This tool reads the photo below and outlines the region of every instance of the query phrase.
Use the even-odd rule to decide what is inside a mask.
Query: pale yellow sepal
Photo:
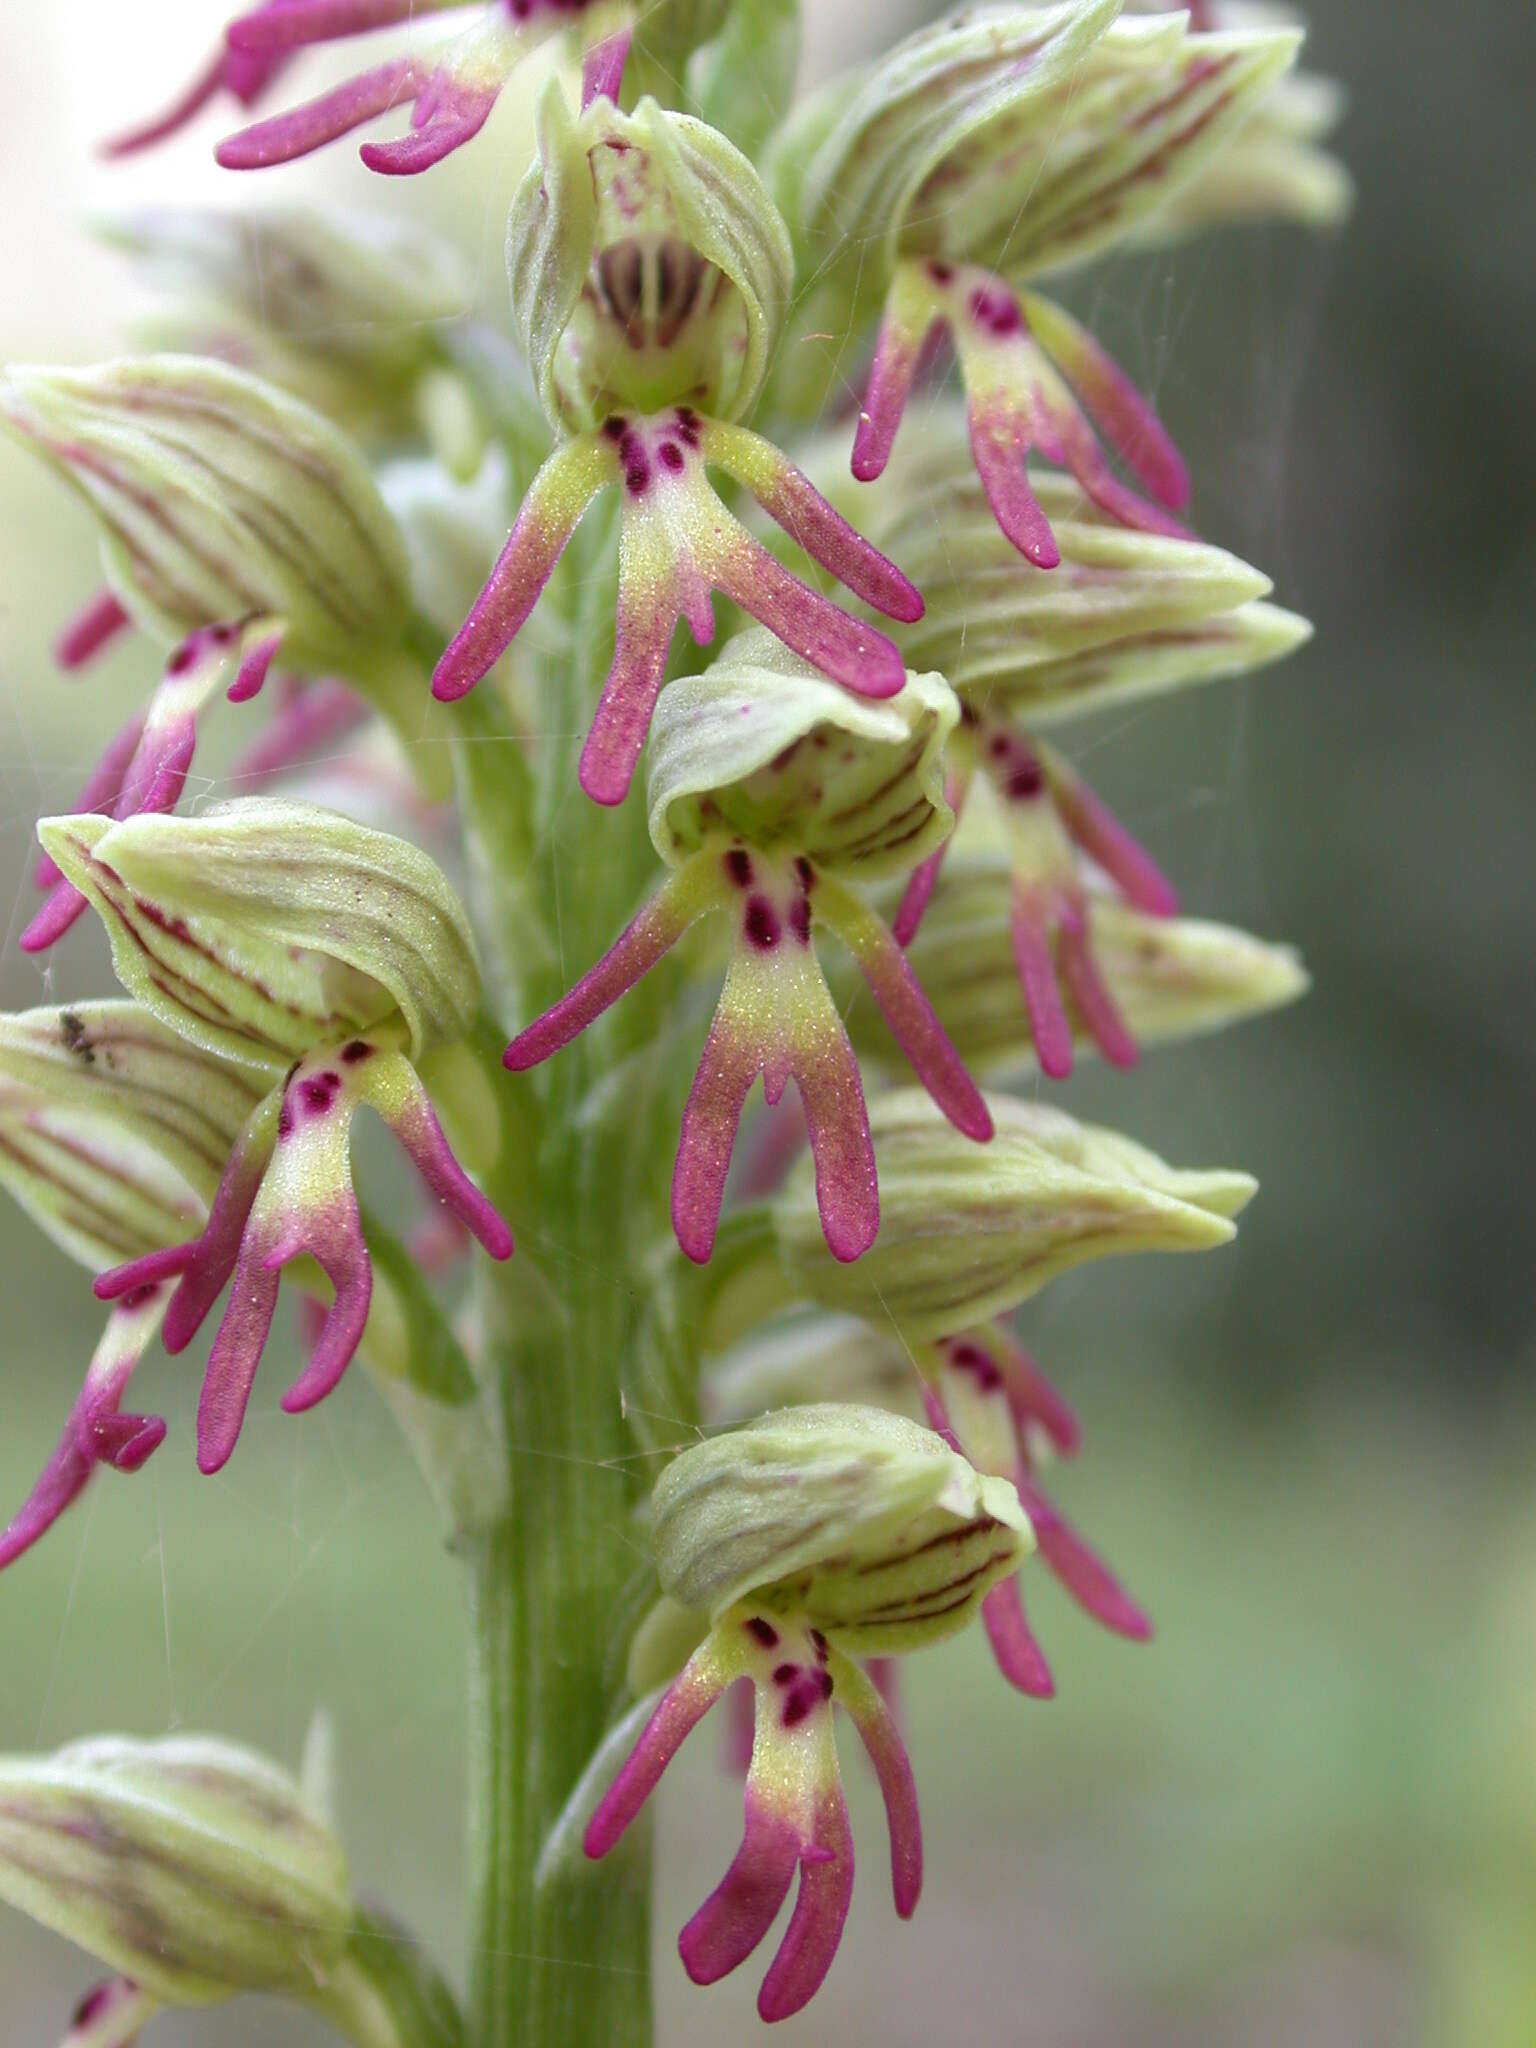
[[[286,659],[302,668],[335,664],[353,675],[360,654],[397,644],[408,608],[408,568],[399,535],[360,452],[341,430],[296,397],[213,358],[183,354],[120,359],[82,370],[12,368],[0,390],[0,418],[47,458],[88,501],[101,524],[107,576],[126,607],[145,628],[168,643],[211,624],[261,619],[283,622]]]
[[[353,1915],[346,1857],[330,1826],[307,1808],[297,1783],[265,1759],[231,1743],[188,1735],[151,1743],[107,1736],[78,1743],[47,1757],[0,1759],[0,1896],[170,2005],[206,2005],[243,1990],[311,1997],[324,1988],[346,1950]]]
[[[672,683],[662,692],[651,724],[648,805],[652,841],[664,860],[677,867],[711,838],[736,836],[755,848],[804,855],[827,873],[869,877],[910,870],[949,835],[954,820],[944,795],[943,748],[959,717],[959,702],[941,674],[910,671],[899,695],[879,701],[859,698],[833,683],[761,628],[734,639],[703,674]]]
[[[1253,1178],[1234,1171],[1179,1171],[1128,1138],[1078,1121],[1047,1105],[989,1096],[996,1135],[983,1147],[959,1135],[922,1091],[903,1089],[874,1097],[869,1114],[880,1180],[881,1228],[875,1243],[858,1262],[842,1266],[825,1253],[809,1171],[798,1166],[774,1208],[780,1256],[792,1290],[804,1298],[888,1324],[912,1341],[941,1336],[1009,1311],[1057,1275],[1084,1261],[1123,1252],[1208,1250],[1233,1238],[1233,1218],[1256,1192]]]
[[[244,1071],[191,1044],[138,1003],[114,1000],[0,1016],[0,1181],[55,1243],[93,1272],[174,1244],[199,1230],[236,1137],[261,1093]]]
[[[118,823],[93,814],[42,821],[38,836],[68,879],[87,896],[108,930],[116,973],[126,989],[182,1037],[238,1063],[277,1074],[309,1050],[359,1032],[388,1036],[395,1029],[412,1058],[465,1033],[479,998],[479,978],[468,919],[445,875],[418,847],[309,804],[248,798],[190,816],[143,814]]]
[[[962,1628],[992,1583],[1014,1570],[1033,1547],[1032,1532],[1011,1483],[982,1475],[930,1429],[865,1405],[815,1404],[774,1413],[687,1450],[665,1470],[652,1496],[652,1536],[662,1589],[682,1607],[716,1616],[745,1599],[834,1631],[845,1650],[871,1653],[920,1647]]]

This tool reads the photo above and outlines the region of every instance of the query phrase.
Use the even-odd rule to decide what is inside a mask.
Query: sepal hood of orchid
[[[787,230],[753,166],[722,134],[694,117],[668,111],[647,97],[629,114],[604,97],[573,114],[557,79],[548,82],[538,108],[539,153],[516,194],[508,227],[507,258],[514,319],[544,410],[565,431],[591,430],[614,411],[660,412],[667,404],[684,404],[727,423],[746,416],[761,390],[794,288],[793,254]]]
[[[1235,1235],[1233,1219],[1255,1192],[1255,1181],[1243,1173],[1178,1170],[1119,1134],[1081,1123],[1048,1105],[988,1096],[995,1136],[980,1147],[961,1138],[922,1093],[906,1088],[877,1096],[871,1105],[870,1124],[882,1195],[880,1236],[856,1266],[829,1260],[821,1243],[811,1180],[802,1162],[773,1206],[779,1250],[790,1284],[800,1296],[831,1308],[886,1318],[910,1341],[939,1336],[1014,1308],[1062,1271],[1095,1258],[1138,1251],[1196,1251],[1223,1245]]]
[[[216,1054],[274,1075],[316,1046],[365,1030],[394,1032],[413,1056],[463,1035],[475,1011],[480,987],[470,926],[454,891],[434,861],[410,843],[310,805],[276,798],[247,798],[211,807],[196,816],[139,815],[116,823],[91,814],[44,821],[38,835],[64,875],[90,902],[107,928],[116,969],[125,987],[174,1030]]]
[[[240,1991],[313,1995],[343,1958],[353,1917],[347,1859],[330,1826],[307,1805],[299,1784],[263,1757],[230,1742],[183,1734],[151,1743],[101,1736],[41,1757],[0,1757],[0,1896],[123,1974],[143,1994],[169,2005],[204,2005]]]
[[[167,645],[214,625],[278,629],[291,658],[303,663],[355,662],[359,649],[393,645],[407,617],[409,571],[401,541],[364,460],[349,438],[310,406],[247,372],[208,357],[169,354],[124,358],[82,370],[11,368],[0,388],[0,420],[63,475],[86,500],[100,524],[109,583],[135,620]]]

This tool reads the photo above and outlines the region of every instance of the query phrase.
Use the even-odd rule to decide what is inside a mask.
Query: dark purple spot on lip
[[[686,457],[674,441],[663,441],[658,449],[659,458],[665,467],[675,473],[679,473],[686,467]]]
[[[942,286],[948,285],[953,280],[954,274],[953,268],[950,264],[940,261],[931,261],[928,266],[929,277],[936,283]]]
[[[331,1108],[336,1092],[340,1085],[340,1076],[328,1070],[320,1075],[307,1080],[301,1084],[300,1094],[306,1108],[313,1114],[322,1114]]]
[[[181,675],[189,669],[195,659],[195,650],[191,642],[183,642],[175,651],[167,662],[166,671],[167,675]]]
[[[825,1672],[806,1673],[791,1689],[782,1708],[781,1722],[786,1729],[795,1726],[832,1696],[833,1687],[830,1675]]]
[[[353,1039],[341,1050],[340,1058],[345,1064],[352,1065],[361,1064],[373,1056],[375,1048],[365,1040]]]
[[[956,1343],[949,1347],[950,1360],[955,1367],[970,1374],[985,1391],[994,1391],[1003,1385],[1002,1375],[994,1361],[977,1346],[969,1343]]]
[[[753,878],[753,869],[750,857],[744,849],[734,847],[724,856],[724,863],[727,874],[734,884],[744,888],[750,885]]]
[[[828,1654],[828,1645],[826,1637],[821,1630],[813,1627],[810,1631],[811,1640],[820,1660],[825,1661]]]
[[[631,494],[637,496],[642,495],[650,482],[650,466],[642,459],[628,461],[624,473],[624,481]]]
[[[777,1647],[780,1636],[770,1623],[760,1617],[750,1617],[745,1624],[747,1630],[762,1647],[769,1649]]]
[[[743,928],[746,936],[752,944],[763,950],[770,950],[778,944],[781,934],[779,919],[772,905],[765,897],[759,895],[751,897],[746,907]]]
[[[994,337],[1005,338],[1021,331],[1024,325],[1022,313],[1013,299],[1006,292],[981,287],[970,296],[969,309],[973,320]]]
[[[809,890],[814,878],[814,871],[808,859],[804,855],[796,857],[794,865],[796,875],[804,889]]]
[[[291,1134],[293,1127],[293,1115],[290,1103],[285,1096],[279,1110],[278,1123],[278,1135],[280,1139],[285,1139]]]
[[[622,442],[628,432],[627,422],[621,415],[611,415],[602,422],[601,432],[607,437],[617,442]]]
[[[799,1666],[791,1662],[781,1664],[774,1669],[772,1676],[775,1683],[782,1685],[786,1685],[792,1682],[799,1674]]]
[[[791,928],[800,945],[808,945],[810,940],[812,921],[809,898],[803,895],[795,901],[789,913]]]
[[[97,1987],[86,1995],[77,2006],[72,2018],[71,2031],[82,2029],[100,2019],[107,2012],[114,1997],[121,1987],[132,1991],[132,1986],[122,1987],[115,1983],[107,1983]]]
[[[1044,785],[1043,772],[1038,762],[1031,760],[1014,766],[1007,777],[1006,792],[1011,798],[1022,800],[1038,796]]]

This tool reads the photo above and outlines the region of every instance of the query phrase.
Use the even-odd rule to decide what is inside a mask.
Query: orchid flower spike
[[[958,708],[942,678],[909,675],[900,694],[877,706],[857,703],[758,632],[741,636],[702,677],[669,685],[658,707],[648,792],[652,840],[674,873],[595,968],[507,1048],[506,1065],[523,1071],[566,1045],[657,964],[699,917],[723,911],[734,927],[730,966],[684,1116],[673,1183],[671,1216],[683,1251],[701,1263],[711,1255],[737,1126],[748,1093],[760,1074],[771,1105],[794,1078],[809,1126],[821,1223],[836,1258],[850,1260],[866,1251],[879,1226],[879,1201],[860,1072],[813,950],[813,927],[828,926],[851,952],[897,1040],[945,1116],[973,1142],[990,1136],[988,1110],[946,1040],[891,934],[849,882],[909,867],[950,828],[939,760]]]
[[[259,1085],[232,1065],[192,1045],[138,1003],[114,1001],[0,1017],[0,1181],[62,1250],[95,1274],[131,1258],[152,1258],[204,1227],[225,1159],[260,1094]],[[133,1373],[161,1325],[172,1291],[165,1282],[149,1280],[117,1297],[57,1447],[27,1500],[0,1534],[0,1570],[13,1562],[51,1528],[102,1466],[136,1472],[165,1438],[164,1421],[123,1411]]]
[[[418,672],[401,651],[410,611],[409,566],[403,541],[360,453],[345,435],[306,405],[247,374],[203,357],[129,358],[82,371],[12,369],[0,391],[0,419],[82,494],[100,523],[114,626],[118,609],[172,650],[149,710],[113,738],[77,804],[119,819],[174,809],[193,761],[199,721],[221,691],[237,703],[259,695],[280,652],[285,666],[310,675],[340,668],[371,703],[415,733],[420,729]],[[28,951],[51,946],[84,910],[83,898],[46,863],[39,876],[49,898],[20,941]],[[67,653],[78,660],[93,638],[82,620],[68,636]]]
[[[726,11],[720,0],[539,0],[478,0],[474,23],[418,53],[396,55],[304,105],[245,129],[219,145],[218,160],[228,170],[260,169],[306,155],[404,105],[411,108],[410,132],[396,141],[363,143],[359,154],[368,169],[388,175],[420,174],[478,135],[513,70],[551,38],[563,35],[581,54],[584,97],[618,100],[633,39],[639,27],[661,75],[679,76],[693,43],[714,33]],[[298,48],[408,23],[439,13],[467,12],[472,0],[267,0],[229,25],[230,51],[258,60],[282,60]]]
[[[1262,28],[1202,34],[1181,13],[1116,21],[1122,0],[1070,0],[1062,6],[981,8],[914,34],[850,84],[830,89],[781,147],[778,180],[807,249],[820,257],[829,286],[846,271],[853,312],[867,300],[870,250],[882,251],[886,300],[851,459],[855,476],[867,482],[884,471],[909,397],[938,336],[949,335],[966,391],[971,453],[999,527],[1017,549],[1041,568],[1056,565],[1060,549],[1025,471],[1031,449],[1068,470],[1113,518],[1151,533],[1175,534],[1190,491],[1186,468],[1156,414],[1093,336],[1066,312],[1028,287],[1040,273],[1070,266],[1124,238],[1198,175],[1296,56],[1298,34]],[[1141,493],[1119,480],[1100,438],[1142,486]]]
[[[119,1301],[175,1277],[162,1335],[170,1353],[186,1348],[227,1283],[234,1281],[205,1376],[198,1428],[199,1466],[215,1472],[233,1452],[275,1308],[280,1269],[304,1253],[315,1259],[335,1292],[311,1360],[283,1403],[290,1413],[310,1408],[335,1389],[362,1340],[373,1292],[372,1264],[350,1170],[350,1127],[365,1106],[387,1121],[437,1201],[453,1211],[495,1259],[511,1255],[511,1232],[453,1155],[419,1068],[441,1089],[463,1084],[473,1067],[456,1056],[479,999],[478,972],[464,912],[436,864],[408,844],[305,805],[251,798],[189,818],[143,815],[115,825],[92,815],[47,821],[39,830],[49,853],[103,919],[123,984],[172,1029],[205,1051],[241,1066],[265,1087],[232,1143],[201,1234],[119,1265],[96,1282],[100,1298]],[[478,1099],[463,1119],[470,1134],[496,1128]],[[489,1166],[494,1144],[475,1159]]]
[[[781,328],[794,274],[788,236],[755,170],[720,134],[647,99],[629,116],[601,100],[574,118],[554,81],[540,102],[540,156],[515,200],[508,241],[514,311],[543,406],[563,437],[531,485],[492,577],[435,672],[434,694],[456,700],[488,672],[523,626],[588,505],[606,488],[622,489],[615,657],[581,764],[581,784],[598,802],[617,803],[627,791],[680,618],[703,646],[715,635],[711,596],[718,588],[805,660],[860,696],[889,697],[902,687],[903,665],[891,641],[791,574],[724,506],[705,475],[712,468],[742,487],[829,574],[890,619],[915,621],[923,603],[914,586],[850,526],[775,447],[739,423],[758,395]]]
[[[887,1808],[896,1910],[905,1919],[915,1911],[921,1886],[921,1838],[913,1776],[901,1737],[876,1687],[853,1658],[922,1649],[963,1629],[993,1585],[1016,1569],[1033,1545],[1028,1521],[1009,1482],[981,1475],[930,1430],[868,1407],[815,1405],[772,1415],[684,1452],[663,1472],[652,1499],[652,1533],[659,1578],[668,1600],[698,1615],[699,1646],[662,1695],[631,1754],[599,1805],[584,1835],[588,1855],[607,1855],[639,1813],[685,1736],[738,1678],[751,1681],[756,1703],[743,1841],[725,1879],[683,1929],[678,1950],[695,1983],[714,1983],[744,1962],[764,1940],[799,1870],[796,1908],[758,1996],[759,2015],[774,2022],[801,2010],[820,1987],[834,1958],[851,1898],[854,1853],[833,1738],[833,1707],[848,1712],[871,1758]]]

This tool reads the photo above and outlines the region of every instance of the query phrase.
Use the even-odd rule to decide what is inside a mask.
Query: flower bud
[[[1147,222],[1141,238],[1159,245],[1216,225],[1284,220],[1312,228],[1332,228],[1345,219],[1353,200],[1352,181],[1344,165],[1323,146],[1344,115],[1345,95],[1335,80],[1296,71],[1282,78],[1230,141],[1203,170]],[[1230,5],[1205,6],[1199,24],[1202,28],[1299,28],[1303,19],[1290,7],[1246,0]],[[1129,0],[1128,12],[1159,13],[1167,11],[1163,0]]]
[[[910,665],[940,669],[964,701],[978,709],[1016,712],[1033,725],[1192,682],[1252,669],[1291,651],[1310,631],[1304,622],[1262,601],[1272,587],[1264,574],[1223,549],[1193,539],[1129,529],[1095,507],[1072,478],[1032,471],[1028,482],[1059,548],[1060,564],[1049,575],[1035,572],[998,528],[958,431],[942,434],[904,473],[894,515],[876,534],[882,547],[906,564],[925,596],[925,616],[896,636]]]
[[[946,201],[964,204],[971,187],[954,169],[966,143],[976,132],[1019,132],[1050,118],[1080,71],[1085,53],[1118,12],[1120,0],[1072,0],[1053,7],[1002,6],[969,10],[918,30],[850,80],[834,80],[804,104],[774,150],[773,181],[813,249],[882,245],[889,261],[901,253],[903,228],[941,165],[946,167]],[[998,181],[996,168],[988,165],[981,188]]]
[[[43,821],[38,836],[65,876],[93,903],[107,928],[117,974],[129,992],[194,1044],[248,1066],[279,1072],[312,1048],[365,1031],[399,1032],[414,1059],[432,1045],[462,1036],[478,1002],[479,983],[468,922],[451,886],[431,858],[402,840],[301,803],[259,797],[213,807],[194,817],[143,815],[116,823],[91,815]]]
[[[203,357],[164,355],[117,360],[88,370],[12,369],[0,394],[0,414],[81,492],[101,523],[107,579],[134,617],[167,643],[218,623],[239,622],[281,635],[289,658],[300,667],[338,663],[354,676],[367,649],[393,646],[406,616],[408,571],[400,539],[361,455],[343,433],[313,409],[238,369]]]
[[[769,853],[777,848],[802,855],[827,872],[864,878],[908,870],[946,839],[954,820],[944,797],[943,748],[959,717],[959,702],[941,674],[908,672],[900,694],[877,702],[853,697],[760,629],[740,635],[702,675],[672,683],[662,692],[652,724],[648,793],[651,839],[664,860],[675,867],[722,833]]]
[[[882,1195],[880,1236],[855,1267],[828,1260],[820,1243],[811,1184],[802,1162],[774,1207],[780,1255],[793,1291],[828,1307],[888,1318],[911,1340],[942,1335],[1012,1309],[1059,1273],[1090,1259],[1121,1252],[1204,1250],[1231,1240],[1234,1216],[1256,1191],[1252,1178],[1236,1172],[1181,1172],[1129,1140],[1038,1104],[989,1097],[996,1135],[987,1147],[964,1143],[916,1090],[898,1090],[874,1098],[870,1119]]]
[[[379,487],[397,523],[409,558],[413,600],[419,613],[446,633],[454,631],[474,602],[507,534],[507,508],[512,496],[509,466],[502,450],[493,447],[468,481],[446,473],[439,462],[429,457],[400,458],[381,468]]]
[[[648,97],[629,115],[601,96],[574,116],[557,81],[551,81],[539,102],[539,154],[515,197],[508,230],[508,266],[515,323],[547,414],[557,426],[589,430],[614,411],[654,412],[685,403],[728,423],[744,415],[760,390],[793,286],[793,258],[787,231],[756,170],[725,137],[702,121],[665,110]]]
[[[700,1403],[706,1423],[741,1423],[765,1411],[827,1401],[869,1405],[919,1423],[926,1419],[922,1383],[908,1352],[888,1331],[853,1315],[835,1315],[817,1311],[752,1335],[709,1366],[700,1387]]]
[[[853,474],[867,482],[882,474],[934,334],[947,331],[958,359],[974,461],[1001,532],[1036,566],[1054,568],[1059,546],[1023,470],[1032,449],[1061,463],[1114,518],[1148,532],[1184,535],[1176,516],[1189,500],[1189,474],[1169,434],[1125,373],[1071,316],[1025,289],[1027,281],[1125,238],[1201,169],[1293,60],[1300,36],[1289,30],[1195,34],[1185,13],[1116,22],[1117,0],[1084,0],[1074,8],[989,11],[918,33],[872,68],[831,122],[814,110],[797,150],[811,159],[790,173],[798,224],[826,297],[846,272],[843,326],[857,334],[877,291],[885,294],[881,326],[853,444]],[[1143,485],[1145,496],[1116,475],[1101,437]],[[911,154],[904,176],[891,175],[882,158],[895,146]],[[819,303],[810,315],[822,328],[839,325]]]
[[[1305,994],[1309,980],[1294,950],[1218,924],[1193,919],[1154,917],[1097,890],[1090,892],[1094,960],[1110,999],[1137,1042],[1156,1043],[1209,1032],[1282,1006]],[[1013,886],[1007,860],[954,853],[946,861],[922,925],[908,947],[910,960],[966,1064],[1014,1074],[1035,1064],[1035,1045],[1018,992],[1018,970],[1012,932]],[[849,1029],[859,1050],[873,1056],[893,1051],[869,1005],[848,1008]],[[1095,1041],[1068,986],[1062,993],[1077,1050],[1091,1054]]]
[[[875,1408],[820,1404],[777,1412],[683,1452],[664,1472],[652,1496],[652,1532],[660,1584],[673,1599],[716,1617],[739,1603],[793,1614],[836,1634],[841,1647],[871,1654],[915,1648],[962,1628],[993,1582],[1015,1570],[1033,1543],[1010,1483],[979,1474],[930,1429]]]
[[[323,1991],[345,1952],[353,1915],[345,1854],[329,1827],[307,1810],[299,1788],[287,1775],[248,1750],[208,1738],[178,1737],[155,1743],[105,1737],[72,1745],[49,1757],[0,1760],[0,1897],[107,1963],[153,2000],[180,2005],[208,2004],[240,1991],[312,1996]]]
[[[163,207],[110,216],[101,229],[106,240],[133,258],[151,285],[172,298],[172,310],[148,324],[156,344],[233,361],[298,396],[366,441],[393,441],[418,435],[443,380],[455,379],[443,333],[473,305],[473,285],[454,247],[425,228],[394,215],[349,214],[320,208],[206,209]]]
[[[838,248],[844,260],[878,240],[890,261],[912,255],[976,263],[1015,279],[1074,262],[1117,239],[1198,173],[1295,58],[1300,33],[1281,27],[1196,35],[1183,14],[1116,20],[1120,0],[1082,0],[1066,6],[988,8],[920,30],[871,66],[851,94],[845,81],[827,91],[841,106],[828,132],[813,110],[804,130],[813,152],[798,181],[799,217],[814,246]]]
[[[0,1180],[60,1248],[94,1271],[177,1242],[201,1222],[232,1144],[259,1094],[243,1074],[182,1038],[136,1002],[107,1001],[0,1016]]]

